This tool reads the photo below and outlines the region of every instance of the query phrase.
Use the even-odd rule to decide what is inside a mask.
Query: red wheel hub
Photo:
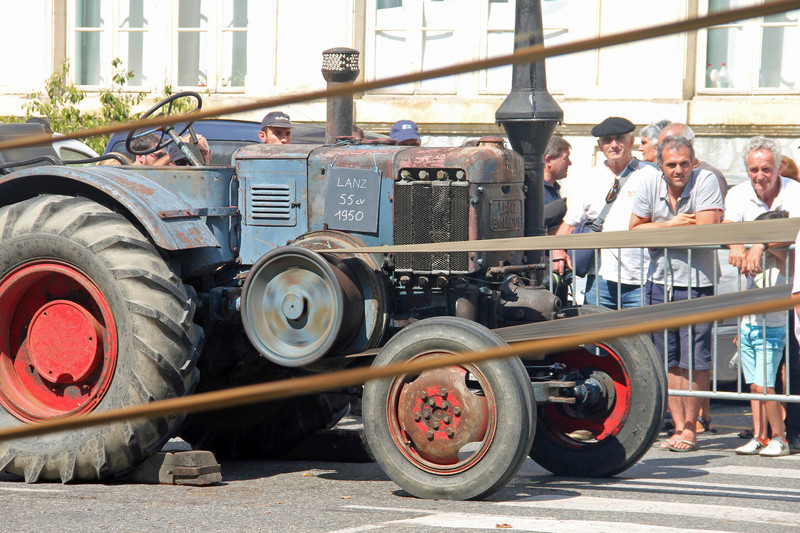
[[[478,462],[488,449],[496,428],[496,417],[494,397],[486,379],[475,367],[450,366],[425,372],[415,377],[401,376],[395,379],[391,387],[387,414],[395,443],[404,455],[416,466],[426,471],[438,474],[454,474],[462,472]]]
[[[78,304],[64,300],[56,300],[41,307],[31,321],[27,338],[30,359],[40,376],[51,383],[73,383],[83,381],[93,372],[102,357],[102,346],[100,342],[102,332],[99,324],[89,312]],[[69,355],[65,354],[65,347],[69,347]]]
[[[69,265],[45,261],[28,264],[13,271],[0,280],[0,395],[0,403],[22,421],[36,421],[59,416],[90,411],[98,404],[108,389],[117,361],[117,341],[114,317],[106,297],[86,275]]]
[[[539,421],[557,440],[572,446],[582,446],[596,444],[616,435],[624,424],[630,410],[631,394],[630,378],[619,356],[607,346],[598,344],[599,356],[585,349],[577,349],[557,355],[557,361],[573,368],[591,370],[603,376],[613,389],[606,392],[613,397],[613,404],[597,413],[590,412],[579,415],[568,410],[569,406],[563,406],[552,403],[543,406],[544,414]]]

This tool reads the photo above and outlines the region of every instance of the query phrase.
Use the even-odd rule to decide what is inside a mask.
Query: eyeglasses
[[[619,178],[615,178],[614,182],[612,186],[607,195],[606,200],[607,203],[614,201],[616,198],[620,188],[620,182]]]

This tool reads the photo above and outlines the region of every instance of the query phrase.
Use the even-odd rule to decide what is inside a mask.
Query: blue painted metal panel
[[[251,157],[268,157],[268,159],[237,157],[236,167],[239,178],[239,204],[242,210],[241,246],[239,253],[242,263],[246,265],[252,264],[265,253],[292,240],[308,231],[308,191],[307,162],[303,155],[306,151],[285,147],[271,148],[268,144],[262,147],[250,147],[258,154],[247,154]],[[263,202],[254,201],[260,197],[253,191],[260,192],[279,189],[290,193],[283,199],[279,211],[285,211],[285,215],[265,215]]]
[[[204,194],[213,189],[228,190],[233,171],[220,166],[217,172],[209,171],[205,177],[194,177],[190,187],[185,187],[185,182],[171,190],[168,186],[194,174],[179,172],[178,167],[163,167],[166,171],[155,167],[124,167],[100,166],[71,168],[59,166],[47,166],[27,169],[10,174],[0,179],[0,198],[20,198],[50,192],[68,194],[69,189],[62,180],[69,180],[78,185],[87,186],[98,191],[126,209],[142,224],[158,246],[167,250],[179,250],[206,247],[220,247],[221,233],[212,231],[206,224],[204,217],[160,218],[160,212],[190,211],[197,207],[208,207],[209,203]],[[153,179],[159,176],[164,179]],[[209,182],[202,186],[203,181]]]

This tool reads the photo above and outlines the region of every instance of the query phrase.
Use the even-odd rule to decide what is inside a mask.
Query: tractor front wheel
[[[363,418],[367,443],[375,459],[388,476],[410,494],[424,498],[467,499],[485,497],[502,488],[517,473],[531,446],[536,424],[530,380],[520,360],[515,357],[472,364],[460,364],[456,354],[506,345],[504,341],[480,324],[459,318],[439,317],[420,321],[407,327],[391,339],[376,358],[375,366],[431,358],[453,359],[451,365],[413,375],[404,375],[367,382],[363,397]]]

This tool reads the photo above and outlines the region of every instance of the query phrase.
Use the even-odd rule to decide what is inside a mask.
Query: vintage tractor
[[[454,353],[503,345],[507,328],[595,312],[592,308],[564,308],[543,281],[547,263],[540,252],[486,253],[334,253],[343,247],[477,240],[542,234],[541,153],[562,112],[546,91],[542,65],[515,66],[515,89],[497,113],[515,150],[509,150],[500,138],[484,138],[468,148],[424,148],[340,138],[326,145],[252,145],[240,149],[229,166],[66,166],[15,160],[0,166],[0,202],[0,427],[127,406],[204,391],[358,365],[453,357]],[[528,456],[558,475],[610,476],[634,464],[653,443],[663,416],[666,384],[662,365],[647,336],[640,336],[541,356],[524,364],[518,357],[477,364],[453,364],[437,370],[370,382],[363,388],[363,417],[367,443],[378,464],[404,489],[419,497],[466,499],[485,496],[505,486]],[[124,475],[177,433],[195,446],[225,455],[278,456],[315,429],[334,424],[348,408],[349,394],[320,394],[197,415],[139,420],[0,443],[0,469],[28,480],[93,481]],[[358,60],[355,50],[327,50],[322,70],[331,84],[355,79]],[[519,1],[517,30],[541,41],[541,16],[538,4]],[[330,101],[329,135],[352,131],[351,104]],[[165,128],[159,148],[172,143],[191,151],[173,130]],[[148,113],[168,112],[176,97],[201,98],[190,93],[173,96]],[[17,131],[5,126],[0,137]]]

